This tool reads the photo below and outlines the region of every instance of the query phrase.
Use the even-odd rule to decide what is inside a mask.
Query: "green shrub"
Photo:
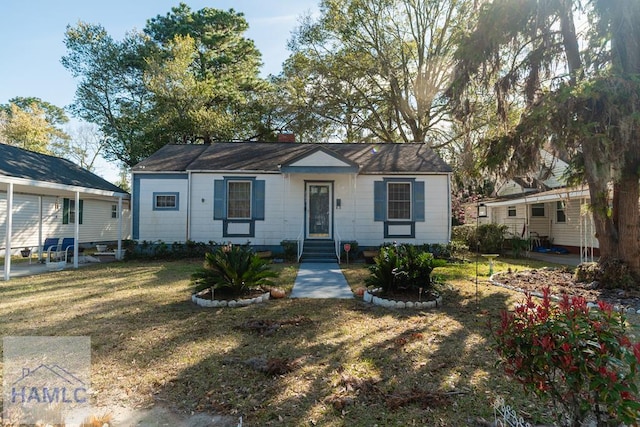
[[[451,238],[452,242],[457,242],[455,243],[465,245],[472,250],[475,250],[475,247],[471,247],[468,243],[473,241],[473,236],[475,235],[476,229],[475,225],[468,224],[464,225],[454,226],[452,228]]]
[[[157,260],[162,259],[171,260],[202,257],[207,253],[219,246],[216,242],[210,241],[208,243],[202,242],[188,241],[184,243],[175,242],[170,245],[160,240],[156,242],[143,241],[139,243],[131,240],[122,243],[126,250],[125,255],[125,259],[129,260],[138,259],[150,259]]]
[[[574,281],[579,282],[590,283],[598,280],[599,276],[599,268],[597,262],[583,262],[577,266],[574,275]]]
[[[347,258],[347,254],[345,250],[344,249],[344,245],[346,244],[350,244],[349,259],[349,260],[353,260],[359,257],[359,246],[357,241],[344,241],[342,242],[340,243],[342,244],[341,251],[341,260],[346,260]]]
[[[298,243],[296,240],[282,240],[280,243],[283,248],[284,256],[284,260],[292,262],[297,261],[297,257]]]
[[[520,258],[525,251],[529,248],[530,244],[530,239],[523,239],[518,236],[515,236],[508,240],[512,251],[512,253],[514,258]]]
[[[640,395],[637,388],[640,377],[640,343],[632,344],[625,333],[625,318],[607,303],[599,302],[599,310],[590,309],[583,298],[565,296],[557,307],[551,305],[550,290],[545,288],[542,303],[538,305],[529,294],[524,303],[517,306],[514,313],[503,311],[499,327],[493,332],[494,348],[500,356],[506,373],[522,384],[525,390],[543,400],[552,402],[560,425],[581,426],[589,418],[594,418],[598,426],[613,425],[635,425],[640,416]]]
[[[634,280],[628,265],[622,261],[617,259],[606,259],[599,262],[582,263],[576,268],[575,275],[575,280],[579,282],[591,282],[595,281],[599,282],[600,287],[610,289],[630,289],[634,284]]]
[[[479,251],[482,253],[501,253],[503,248],[505,237],[504,237],[508,227],[504,225],[492,224],[483,224],[478,226],[467,224],[465,225],[452,227],[452,241],[456,242],[460,242],[466,245],[471,252]]]
[[[192,281],[196,286],[196,292],[208,288],[226,296],[241,296],[251,289],[259,287],[272,285],[270,278],[277,277],[277,273],[271,271],[269,262],[257,256],[251,249],[248,244],[244,245],[226,245],[218,248],[212,252],[205,255],[204,266],[192,275]]]
[[[374,259],[374,264],[369,267],[371,274],[365,281],[367,285],[382,289],[384,293],[407,292],[421,288],[426,291],[433,288],[433,283],[431,279],[431,274],[435,268],[446,264],[446,260],[435,259],[432,254],[414,245],[404,244],[402,245],[383,245],[380,249],[379,253]]]
[[[480,253],[501,253],[505,239],[504,236],[508,227],[504,225],[492,224],[483,224],[478,226],[475,233],[473,234],[472,241],[468,242],[471,250],[479,248]]]

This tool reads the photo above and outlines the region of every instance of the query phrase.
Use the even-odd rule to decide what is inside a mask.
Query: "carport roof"
[[[0,144],[0,178],[18,179],[22,182],[28,182],[37,187],[39,183],[56,184],[65,186],[78,187],[113,193],[127,194],[126,191],[95,174],[79,166],[68,160],[44,154],[34,152],[5,144]]]

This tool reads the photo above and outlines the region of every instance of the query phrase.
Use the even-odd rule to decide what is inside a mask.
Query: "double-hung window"
[[[80,200],[79,207],[76,207],[75,199],[65,198],[63,200],[63,224],[75,224],[77,220],[79,224],[83,224],[83,200]]]
[[[231,180],[227,182],[227,219],[248,219],[252,218],[251,210],[252,190],[252,181],[237,181]]]
[[[531,216],[534,217],[545,217],[545,207],[544,203],[536,203],[531,205]]]
[[[557,201],[556,206],[556,222],[559,223],[564,223],[566,222],[565,203],[564,201]]]
[[[411,199],[412,198],[411,183],[407,182],[387,182],[387,218],[390,220],[411,220],[412,204]]]
[[[255,222],[265,220],[265,180],[249,177],[229,176],[218,180],[214,180],[213,209],[213,220],[223,220],[223,237],[255,237]]]
[[[384,238],[415,238],[415,230],[416,222],[425,222],[425,182],[411,178],[401,178],[389,177],[379,181],[374,181],[374,221],[383,222]]]

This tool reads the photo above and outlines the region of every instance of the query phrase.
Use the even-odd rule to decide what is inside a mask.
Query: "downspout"
[[[357,172],[353,174],[353,193],[352,197],[353,201],[352,227],[352,235],[353,240],[357,241],[358,240],[356,234],[356,223],[357,201],[357,178],[358,174]]]
[[[281,241],[287,238],[286,229],[287,220],[286,203],[286,196],[288,193],[288,183],[284,173],[280,172],[281,173],[282,187],[283,192],[282,193],[282,215],[281,232],[280,237],[281,235]],[[280,167],[277,168],[280,169]]]
[[[73,251],[74,255],[74,261],[73,265],[77,270],[78,266],[79,244],[79,235],[80,213],[80,192],[76,190],[75,197],[75,201],[76,213],[74,235],[74,246]],[[62,248],[66,252],[66,248]]]
[[[188,177],[187,194],[186,221],[186,238],[185,242],[190,240],[190,226],[191,220],[190,216],[191,208],[192,178],[192,171],[187,171]]]
[[[4,275],[4,280],[7,281],[10,279],[11,260],[11,243],[12,226],[13,204],[13,183],[9,181],[7,192],[7,214],[6,225],[5,248]]]
[[[449,216],[448,214],[447,233],[447,241],[450,242],[451,240],[452,223],[451,216],[451,205],[452,201],[451,196],[451,185],[450,183],[451,173],[447,173],[447,186],[448,204],[448,208]],[[491,218],[491,219],[493,223],[493,218]]]
[[[528,238],[532,237],[531,236],[530,232],[529,215],[529,211],[528,207],[526,194],[524,195],[525,213],[525,224]]]

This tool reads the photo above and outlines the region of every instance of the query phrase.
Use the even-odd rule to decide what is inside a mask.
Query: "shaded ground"
[[[573,273],[563,269],[544,268],[524,271],[505,272],[494,275],[494,280],[511,288],[533,293],[542,293],[543,287],[550,287],[552,295],[560,296],[564,294],[583,297],[589,302],[605,301],[615,306],[627,308],[640,309],[640,292],[636,290],[608,289],[601,289],[589,283],[581,283],[574,280]]]
[[[188,278],[201,262],[128,262],[92,266],[76,271],[65,271],[0,283],[0,335],[91,336],[93,406],[118,414],[119,408],[127,408],[133,416],[153,416],[140,425],[163,425],[157,418],[172,417],[169,422],[181,423],[196,414],[223,415],[227,421],[237,421],[241,415],[246,426],[463,426],[485,425],[479,421],[492,419],[492,402],[500,395],[532,424],[549,422],[546,409],[525,396],[520,386],[507,379],[496,363],[487,322],[522,299],[522,294],[495,286],[482,285],[478,293],[472,278],[474,264],[447,267],[437,274],[448,284],[442,291],[444,306],[431,310],[390,310],[365,304],[360,300],[315,300],[283,299],[236,309],[210,309],[198,307],[189,300],[192,288]],[[348,279],[362,277],[368,274],[365,267],[349,266]],[[528,268],[517,259],[508,265],[522,270]],[[489,266],[480,264],[480,275],[486,280]]]

